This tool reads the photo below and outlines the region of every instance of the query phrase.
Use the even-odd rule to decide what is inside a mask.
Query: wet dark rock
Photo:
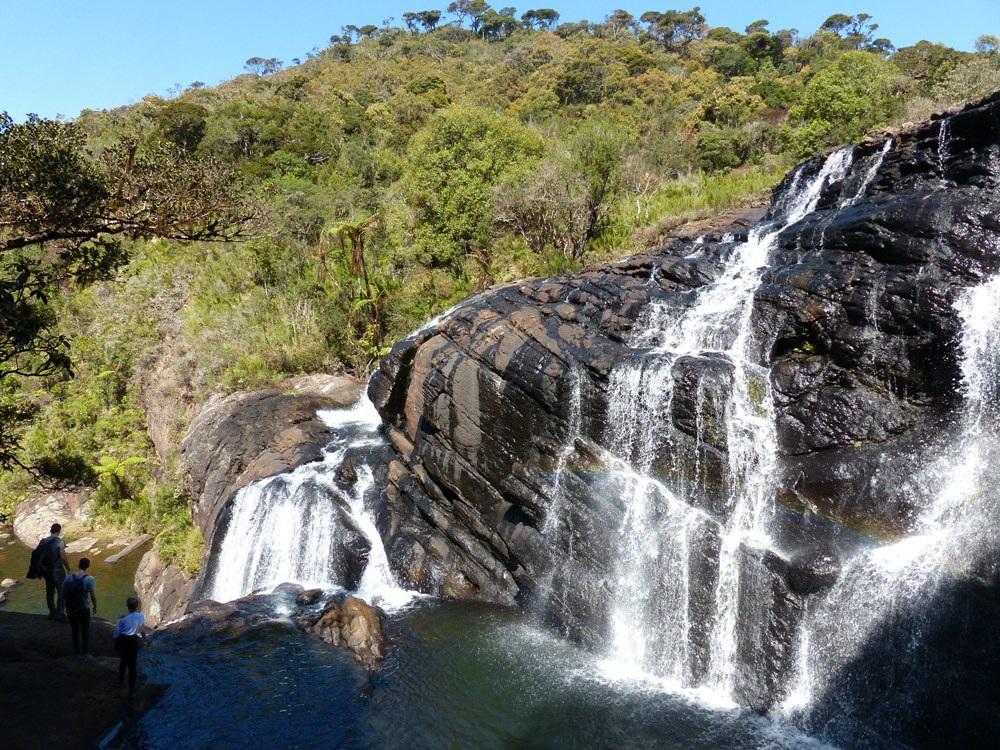
[[[802,551],[789,562],[775,556],[749,557],[741,587],[754,591],[748,603],[762,608],[753,627],[742,619],[740,695],[748,705],[765,709],[779,695],[803,601],[835,583],[839,561],[868,535],[886,539],[908,533],[931,497],[911,482],[935,444],[951,435],[960,404],[957,300],[959,293],[1000,270],[1000,97],[950,117],[947,149],[939,150],[940,120],[898,131],[880,163],[885,136],[855,146],[846,177],[825,187],[816,211],[779,235],[753,302],[750,357],[769,367],[778,438],[777,547]],[[598,646],[606,635],[613,562],[608,546],[623,514],[621,495],[600,469],[609,428],[609,392],[615,364],[646,355],[627,343],[655,308],[682,310],[694,301],[697,289],[716,278],[735,244],[748,234],[745,222],[728,237],[717,227],[703,238],[681,237],[654,251],[577,273],[514,283],[480,294],[395,346],[370,381],[369,394],[383,418],[394,450],[379,524],[392,565],[406,584],[442,596],[481,599],[538,608],[569,634]],[[662,429],[653,448],[652,472],[699,489],[688,500],[722,524],[731,510],[724,408],[732,378],[725,361],[703,354],[673,363],[673,391],[662,402]],[[709,571],[719,550],[707,547],[692,603],[703,619],[713,615],[699,594],[715,585]],[[776,190],[770,215],[787,208],[791,183],[818,173],[824,159],[808,161]]]
[[[794,593],[805,595],[814,594],[827,590],[835,583],[840,572],[840,561],[838,555],[831,547],[816,547],[798,553],[793,557],[788,566],[788,571],[786,576],[789,586]]]
[[[348,458],[343,461],[337,470],[337,479],[341,482],[349,486],[353,486],[357,480],[357,473],[353,461]]]
[[[257,626],[270,621],[274,615],[260,606],[253,607],[261,597],[249,597],[229,603],[222,603],[210,600],[200,600],[190,605],[187,617],[166,629],[172,636],[182,632],[185,639],[194,644],[202,640],[217,640],[220,635],[228,637],[238,637]]]
[[[791,568],[789,564],[771,551],[744,546],[740,555],[740,594],[736,636],[738,669],[735,678],[734,692],[741,703],[758,712],[767,712],[785,694],[783,689],[794,667],[795,633],[804,613],[804,597],[790,585]]]
[[[323,593],[322,589],[315,588],[303,591],[296,597],[296,604],[299,606],[309,606],[315,604],[321,597]]]

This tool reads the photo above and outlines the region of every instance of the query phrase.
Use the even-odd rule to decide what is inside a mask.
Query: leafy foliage
[[[101,112],[86,111],[72,124],[33,119],[21,125],[0,118],[0,446],[22,445],[0,457],[0,514],[33,488],[35,480],[95,486],[100,522],[158,531],[160,551],[190,567],[196,564],[202,545],[188,513],[174,456],[153,451],[143,405],[151,367],[176,387],[176,411],[190,410],[214,392],[256,387],[298,373],[345,370],[364,376],[392,342],[467,295],[494,283],[569,270],[661,243],[678,224],[763,200],[795,159],[862,137],[870,130],[1000,89],[1000,44],[985,35],[971,54],[923,41],[896,51],[868,14],[833,14],[809,36],[757,19],[742,32],[712,25],[699,8],[631,14],[617,9],[600,21],[562,22],[554,9],[493,8],[483,0],[456,0],[444,8],[404,12],[400,25],[346,25],[302,62],[255,55],[246,61],[248,73],[214,88],[197,82],[171,101],[152,96],[133,106]],[[203,244],[250,234],[244,243]]]

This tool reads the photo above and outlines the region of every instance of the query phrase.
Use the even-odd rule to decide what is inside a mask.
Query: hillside
[[[2,378],[4,414],[15,415],[3,430],[19,443],[17,465],[0,475],[0,513],[7,513],[42,484],[93,487],[96,524],[153,531],[163,556],[196,568],[202,549],[177,475],[176,448],[194,408],[213,394],[257,387],[295,374],[342,371],[365,377],[393,343],[427,319],[474,292],[517,278],[553,274],[650,249],[687,221],[762,202],[796,160],[1000,90],[1000,39],[982,36],[972,54],[925,42],[896,51],[869,17],[834,15],[809,36],[758,21],[742,32],[712,25],[697,11],[643,14],[639,20],[617,10],[601,22],[561,23],[543,10],[521,13],[458,2],[452,23],[428,10],[408,16],[405,27],[346,27],[325,47],[286,68],[274,59],[250,58],[247,74],[214,88],[194,83],[171,99],[152,97],[120,110],[83,112],[75,124],[95,155],[128,137],[149,148],[160,144],[229,166],[244,180],[256,207],[251,239],[237,243],[189,243],[162,239],[126,241],[121,261],[93,284],[59,284],[45,295],[55,335],[64,336],[74,374]],[[15,272],[5,256],[4,279]]]

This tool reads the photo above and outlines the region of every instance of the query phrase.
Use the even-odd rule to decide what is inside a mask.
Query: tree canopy
[[[0,383],[10,376],[42,376],[71,370],[66,337],[55,332],[55,317],[47,301],[57,286],[69,281],[86,282],[105,275],[128,259],[122,240],[158,237],[182,240],[232,240],[245,234],[253,214],[230,170],[212,159],[192,159],[185,150],[163,144],[143,148],[134,140],[121,140],[95,154],[87,149],[84,133],[74,124],[30,117],[24,124],[15,124],[5,112],[0,115]],[[17,462],[9,420],[0,439],[0,466],[8,468]],[[16,422],[16,413],[6,414]]]

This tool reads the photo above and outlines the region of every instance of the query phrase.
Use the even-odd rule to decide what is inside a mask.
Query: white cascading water
[[[284,582],[327,588],[339,587],[338,569],[341,562],[332,552],[343,535],[353,533],[343,522],[345,515],[364,536],[371,549],[356,594],[367,601],[391,608],[405,604],[414,595],[398,586],[388,564],[385,550],[371,513],[365,507],[365,496],[373,483],[373,470],[365,464],[355,466],[357,479],[348,491],[333,480],[348,451],[381,444],[380,419],[371,401],[364,396],[353,408],[320,411],[318,415],[330,429],[333,437],[321,460],[301,466],[293,471],[254,482],[238,492],[233,501],[229,523],[218,552],[206,597],[220,601],[229,601],[256,592],[267,591]]]
[[[558,595],[555,589],[556,578],[574,558],[574,531],[571,513],[565,512],[567,501],[566,475],[577,448],[577,442],[581,435],[582,417],[582,390],[580,373],[574,369],[571,373],[572,383],[569,398],[568,431],[565,442],[556,458],[555,466],[545,489],[550,503],[541,528],[542,536],[552,544],[553,555],[547,570],[538,584],[538,606],[541,611],[550,609]],[[556,546],[561,538],[565,543],[561,549]]]
[[[840,205],[842,208],[850,206],[854,204],[864,196],[869,186],[877,174],[883,162],[886,155],[892,148],[895,142],[892,138],[888,138],[884,143],[882,149],[872,157],[871,162],[861,183],[853,196],[843,199]]]
[[[996,426],[1000,408],[1000,275],[962,295],[955,306],[963,324],[961,345],[964,400],[964,414],[958,439],[913,482],[914,491],[928,486],[935,494],[911,535],[895,543],[879,546],[856,556],[847,563],[833,588],[810,611],[799,636],[797,672],[782,710],[793,715],[808,707],[824,688],[826,679],[857,658],[868,641],[893,614],[916,602],[931,600],[936,587],[950,580],[969,579],[978,560],[997,547],[996,525],[988,521],[1000,513],[1000,494],[996,491],[1000,458],[1000,435]],[[919,631],[910,635],[918,640]]]
[[[731,702],[735,671],[736,631],[739,590],[739,552],[742,544],[767,546],[776,445],[772,400],[767,368],[752,361],[751,318],[754,295],[770,251],[780,232],[814,211],[825,185],[842,180],[851,162],[851,148],[832,153],[817,173],[803,182],[800,169],[786,191],[780,217],[751,231],[747,241],[734,248],[719,279],[699,290],[693,306],[679,312],[663,305],[652,305],[645,324],[629,344],[641,353],[614,369],[611,379],[606,448],[624,463],[617,468],[626,501],[619,533],[620,550],[613,596],[611,658],[608,663],[618,673],[655,675],[677,688],[698,688],[717,702]],[[674,366],[682,356],[707,356],[723,359],[732,370],[732,381],[724,405],[729,467],[729,494],[723,519],[716,520],[696,508],[699,476],[688,477],[670,487],[651,477],[657,459],[670,444],[669,417],[674,389]],[[690,614],[692,554],[701,554],[708,534],[721,537],[707,676],[695,682],[691,657],[692,625]]]

